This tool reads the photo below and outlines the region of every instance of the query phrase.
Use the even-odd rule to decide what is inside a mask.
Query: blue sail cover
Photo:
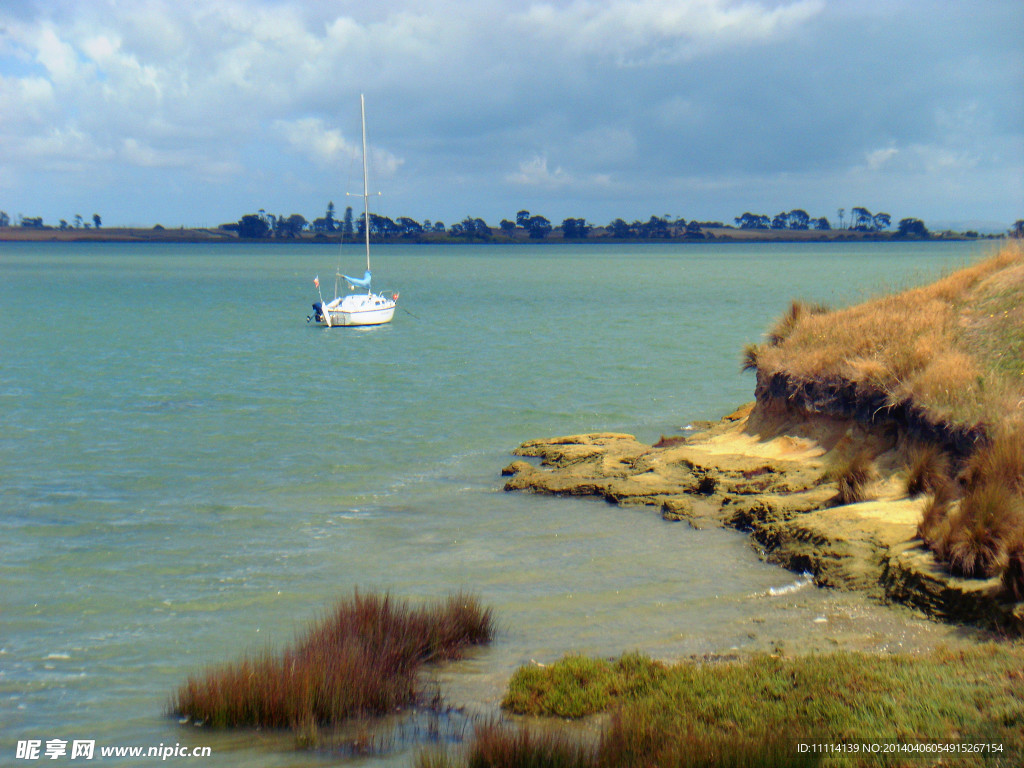
[[[365,273],[363,278],[355,278],[347,275],[343,275],[346,281],[354,287],[370,289],[371,279],[371,273],[368,269]]]

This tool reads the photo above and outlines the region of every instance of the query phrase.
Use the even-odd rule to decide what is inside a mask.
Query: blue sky
[[[599,224],[659,215],[729,221],[747,211],[771,215],[798,207],[836,222],[836,209],[858,206],[937,224],[975,222],[1006,226],[1024,216],[1024,8],[1020,0],[861,0],[547,0],[319,2],[112,0],[5,1],[0,8],[0,209],[12,216],[41,216],[48,225],[99,212],[105,225],[213,226],[261,209],[280,215],[322,216],[329,199],[341,210],[360,187],[358,95],[366,93],[375,209],[385,215],[453,222],[477,216],[494,225],[524,208],[557,222],[571,215]]]

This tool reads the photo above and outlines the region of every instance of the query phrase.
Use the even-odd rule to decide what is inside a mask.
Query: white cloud
[[[361,140],[350,141],[336,128],[327,128],[323,119],[308,117],[290,121],[280,120],[274,122],[274,128],[286,141],[292,150],[304,154],[317,162],[335,165],[346,160],[361,159],[362,153]],[[389,151],[370,145],[368,150],[375,173],[391,175],[405,162]]]
[[[601,56],[612,55],[624,64],[682,61],[689,60],[705,52],[731,45],[763,42],[787,33],[821,12],[825,6],[822,0],[799,0],[772,8],[757,2],[736,2],[729,0],[612,0],[608,3],[589,0],[573,0],[565,7],[542,2],[533,5],[521,16],[521,28],[535,31],[536,35],[554,40],[578,53]]]
[[[881,169],[887,165],[889,161],[899,154],[899,150],[893,147],[874,150],[867,153],[865,157],[868,169],[872,171],[876,171]]]
[[[593,187],[609,187],[612,179],[606,174],[594,174],[583,177],[578,177],[566,171],[560,166],[549,170],[547,157],[543,155],[535,155],[530,158],[519,163],[517,171],[506,175],[506,181],[515,185],[535,188],[548,191],[568,188]]]

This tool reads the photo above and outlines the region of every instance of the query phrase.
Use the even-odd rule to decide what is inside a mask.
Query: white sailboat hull
[[[367,326],[385,324],[392,320],[397,303],[393,298],[388,298],[380,294],[350,294],[319,306],[315,305],[317,324],[327,327]]]

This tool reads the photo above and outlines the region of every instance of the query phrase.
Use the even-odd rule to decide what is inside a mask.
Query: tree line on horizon
[[[564,240],[588,239],[597,229],[603,238],[652,240],[680,238],[698,240],[713,236],[706,229],[830,231],[834,228],[827,217],[813,217],[802,209],[781,212],[773,216],[748,211],[733,219],[734,225],[718,221],[702,221],[653,215],[646,221],[617,218],[602,226],[588,222],[583,218],[568,217],[557,226],[547,218],[524,209],[517,212],[514,220],[502,219],[497,229],[509,239],[524,231],[529,239],[542,240],[556,230]],[[243,215],[239,221],[220,225],[219,229],[236,232],[243,239],[296,238],[305,233],[364,237],[366,217],[362,213],[355,217],[351,206],[346,208],[341,219],[337,219],[335,205],[330,201],[324,215],[310,222],[302,214],[274,215],[262,209],[256,213]],[[420,222],[408,217],[391,218],[370,212],[370,235],[382,239],[413,239],[430,234],[470,240],[491,240],[496,232],[483,219],[470,216],[448,227],[441,221],[424,220]],[[886,212],[873,213],[863,207],[852,207],[848,218],[845,209],[838,209],[835,229],[870,234],[888,233],[892,226],[892,216]],[[62,218],[57,228],[44,225],[42,217],[18,216],[13,226],[41,229],[101,229],[102,220],[99,214],[93,214],[91,224],[76,213],[71,224]],[[916,218],[902,218],[890,236],[925,238],[932,236],[924,222]],[[1024,219],[1016,221],[1008,233],[1014,237],[1024,237]],[[0,211],[0,228],[12,226],[11,217],[4,211]],[[978,236],[978,232],[965,232],[966,236]]]
[[[567,217],[557,226],[547,218],[524,209],[517,212],[515,220],[502,219],[498,228],[507,238],[515,238],[517,231],[525,231],[529,239],[542,240],[554,231],[559,230],[563,239],[586,239],[598,228],[604,238],[653,240],[675,238],[702,239],[708,237],[706,229],[779,230],[806,230],[831,231],[833,227],[827,217],[812,218],[804,209],[796,209],[771,216],[746,212],[729,224],[719,221],[702,221],[653,215],[646,221],[636,220],[630,223],[619,217],[603,226],[595,225],[582,218]],[[342,220],[336,219],[334,203],[329,201],[325,215],[309,222],[300,214],[285,216],[268,214],[264,209],[255,214],[246,214],[237,222],[221,225],[222,229],[238,232],[239,237],[250,239],[297,237],[304,232],[364,237],[366,215],[353,216],[352,207],[347,207]],[[495,236],[494,229],[481,218],[469,216],[447,228],[443,222],[426,219],[422,223],[408,217],[391,218],[370,212],[370,235],[381,238],[412,238],[432,233],[473,240],[489,240]],[[883,212],[873,214],[865,207],[853,207],[847,224],[845,209],[838,209],[839,229],[864,233],[884,233],[892,227],[892,216]],[[929,237],[930,233],[921,219],[905,218],[899,221],[893,237]]]
[[[80,214],[76,214],[73,218],[73,224],[64,219],[61,219],[56,228],[60,230],[91,228],[100,229],[102,225],[102,217],[98,214],[94,213],[91,218],[93,223],[86,222]],[[52,228],[44,225],[42,217],[26,217],[19,214],[14,226],[39,229]],[[11,226],[11,218],[7,212],[0,210],[0,228],[5,228]]]

